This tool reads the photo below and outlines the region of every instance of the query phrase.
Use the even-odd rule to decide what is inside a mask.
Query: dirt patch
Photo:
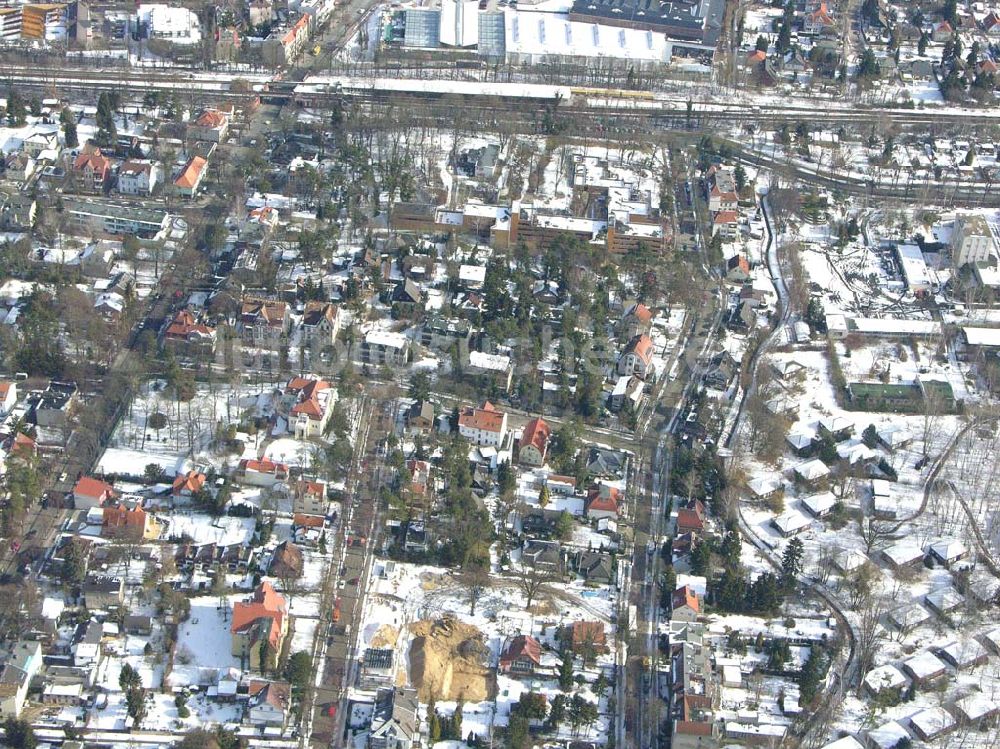
[[[386,624],[382,624],[378,629],[373,636],[368,647],[377,648],[390,648],[394,647],[398,639],[399,635],[398,631],[393,626]]]
[[[432,700],[478,702],[493,698],[496,693],[495,675],[489,665],[489,651],[485,643],[483,633],[476,627],[447,616],[433,620],[422,620],[409,625],[413,637],[409,657],[411,682],[418,691],[421,702],[428,702]]]

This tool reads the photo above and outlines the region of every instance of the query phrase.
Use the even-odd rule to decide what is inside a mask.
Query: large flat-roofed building
[[[164,210],[156,208],[141,208],[105,203],[98,201],[66,200],[64,204],[64,213],[68,215],[71,227],[76,231],[82,234],[94,232],[116,235],[133,234],[141,238],[153,238],[168,227],[169,214]]]
[[[674,39],[688,41],[700,46],[714,47],[720,34],[724,5],[724,0],[575,0],[569,14],[569,20],[653,31]]]
[[[984,263],[988,262],[997,255],[997,241],[994,229],[982,215],[964,215],[958,217],[955,222],[952,239],[953,262],[956,267],[960,267],[968,263]]]

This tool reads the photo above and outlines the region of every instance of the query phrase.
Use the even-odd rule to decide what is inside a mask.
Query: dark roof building
[[[714,46],[718,40],[721,28],[724,0],[574,0],[568,20],[646,30],[664,34],[670,38],[689,41],[699,45]]]

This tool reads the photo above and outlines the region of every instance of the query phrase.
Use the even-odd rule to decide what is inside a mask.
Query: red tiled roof
[[[499,433],[503,425],[504,413],[499,411],[487,400],[481,408],[467,407],[459,414],[459,425],[472,429],[483,431]]]
[[[207,160],[199,156],[194,156],[187,164],[179,177],[175,180],[174,184],[179,187],[188,189],[192,189],[197,185],[202,173],[208,164]]]
[[[586,644],[603,645],[606,641],[606,636],[603,623],[596,621],[580,621],[570,624],[570,635],[571,645],[575,647]]]
[[[285,389],[286,393],[298,395],[298,400],[291,410],[292,415],[304,414],[309,418],[315,420],[321,420],[325,411],[319,402],[319,393],[329,389],[331,385],[324,380],[309,378],[296,377],[291,379]]]
[[[544,455],[548,441],[551,435],[551,430],[548,424],[540,418],[536,418],[528,421],[522,432],[520,443],[521,448],[529,444],[534,446],[538,450],[540,454]]]
[[[530,659],[536,665],[540,665],[541,655],[541,648],[540,644],[536,639],[529,635],[517,635],[511,641],[506,649],[502,654],[500,658],[501,665],[508,664],[517,659],[523,657]]]
[[[621,492],[618,488],[603,484],[593,487],[589,490],[586,505],[587,512],[596,511],[604,511],[618,513],[621,496]]]
[[[297,527],[318,528],[324,527],[325,523],[325,519],[321,516],[302,514],[304,513],[297,513],[293,515],[293,526]]]
[[[287,305],[283,302],[246,298],[241,304],[241,317],[244,322],[254,322],[258,317],[271,327],[281,327],[287,312]]]
[[[84,476],[79,479],[74,487],[74,494],[92,498],[100,498],[106,495],[110,496],[113,492],[113,488],[105,482],[91,477]]]
[[[629,314],[644,323],[649,323],[652,319],[652,312],[645,304],[637,303],[632,306]]]
[[[645,334],[641,334],[634,337],[626,346],[625,353],[633,353],[648,364],[652,357],[653,342],[649,336]]]
[[[287,614],[287,605],[284,598],[267,582],[263,582],[258,586],[253,595],[249,600],[236,603],[233,608],[231,629],[231,633],[245,632],[263,619],[269,619],[271,623],[268,632],[268,640],[271,646],[277,650],[283,626],[284,618]]]
[[[725,211],[721,211],[717,212],[713,220],[713,223],[718,224],[730,224],[738,222],[738,214],[736,211],[729,210]]]
[[[697,593],[689,586],[685,585],[673,592],[672,608],[676,609],[686,606],[693,610],[696,613],[700,613],[700,602]]]
[[[111,166],[111,162],[101,154],[100,150],[95,150],[91,152],[81,152],[74,161],[74,170],[79,171],[88,169],[101,174],[102,176],[106,175]]]
[[[218,128],[225,124],[226,120],[226,116],[222,113],[212,109],[210,109],[203,112],[197,119],[196,124],[201,127],[212,128]]]
[[[206,474],[192,470],[182,474],[178,474],[175,478],[172,489],[173,494],[178,494],[184,491],[192,493],[200,491],[204,485],[206,480]]]
[[[215,332],[214,328],[196,322],[196,318],[187,310],[182,310],[177,313],[164,334],[165,338],[178,339],[186,339],[192,334],[197,334],[205,336],[212,336]]]
[[[749,63],[757,63],[762,62],[766,60],[766,53],[760,50],[756,50],[750,54],[747,59]]]
[[[287,473],[288,467],[286,464],[273,462],[266,459],[243,459],[240,464],[244,471],[251,471],[272,474],[280,471]]]
[[[102,522],[102,528],[110,530],[136,528],[141,529],[145,528],[147,514],[141,507],[137,506],[131,510],[123,506],[116,507],[107,507],[103,509]]]

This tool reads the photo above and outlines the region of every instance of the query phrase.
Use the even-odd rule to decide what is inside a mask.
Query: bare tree
[[[871,515],[863,515],[859,520],[859,534],[865,546],[865,552],[868,556],[878,546],[883,545],[885,541],[890,539],[895,530],[896,526],[888,521],[882,520]]]
[[[885,638],[886,633],[880,622],[881,617],[886,613],[887,609],[886,601],[881,597],[876,595],[869,595],[862,601],[857,609],[858,619],[856,637],[857,635],[858,678],[860,683],[874,664],[875,658]]]
[[[491,581],[490,576],[490,572],[487,568],[480,566],[476,566],[468,569],[463,572],[460,578],[460,583],[464,590],[465,594],[465,598],[469,604],[470,610],[469,612],[470,616],[475,616],[477,606],[479,602],[489,589]]]
[[[519,588],[526,598],[525,609],[530,609],[536,597],[547,590],[547,585],[557,579],[556,575],[551,572],[532,565],[522,564],[517,574],[516,581]]]

